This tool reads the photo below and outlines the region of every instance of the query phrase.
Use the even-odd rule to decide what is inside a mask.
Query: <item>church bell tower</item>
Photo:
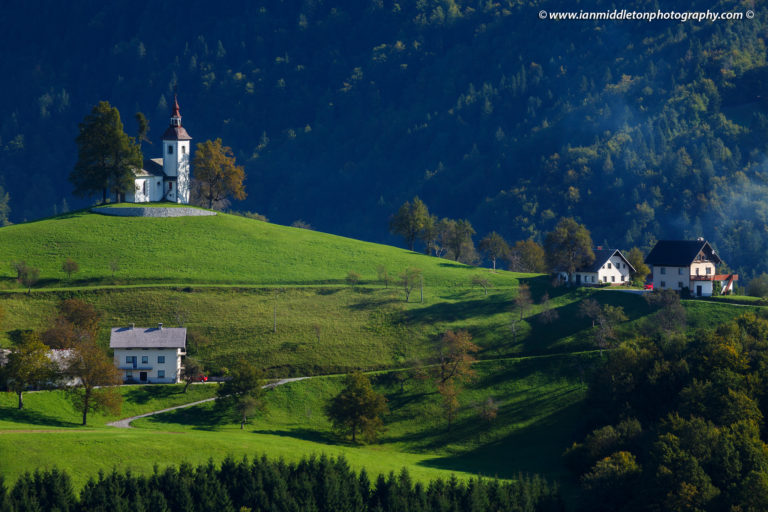
[[[183,126],[177,98],[174,94],[174,104],[170,120],[170,124],[163,136],[163,157],[164,189],[163,198],[168,201],[185,204],[189,204],[190,192],[190,144],[191,138]]]

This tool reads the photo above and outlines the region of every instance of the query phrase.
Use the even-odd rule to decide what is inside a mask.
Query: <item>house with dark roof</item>
[[[182,368],[181,361],[182,356],[186,355],[186,328],[167,328],[161,323],[155,328],[147,328],[131,326],[111,329],[110,346],[114,353],[114,363],[123,376],[123,381],[127,383],[176,383],[180,381]]]
[[[618,249],[605,249],[599,248],[594,251],[595,258],[592,264],[577,269],[573,276],[572,282],[578,286],[587,286],[603,284],[620,285],[629,283],[631,278],[631,274],[635,269]]]
[[[188,204],[190,197],[190,144],[191,138],[182,124],[179,104],[175,96],[169,126],[164,133],[162,139],[163,154],[161,158],[148,159],[144,161],[142,169],[134,169],[134,188],[126,193],[126,201],[136,203],[166,201]]]
[[[644,261],[651,270],[651,279],[654,289],[670,289],[682,291],[687,289],[696,296],[711,296],[716,286],[721,294],[727,294],[733,291],[733,283],[739,279],[737,274],[716,274],[716,265],[723,262],[710,244],[703,237],[696,240],[664,240],[657,242]]]

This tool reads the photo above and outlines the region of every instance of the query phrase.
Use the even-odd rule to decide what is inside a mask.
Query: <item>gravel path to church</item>
[[[215,397],[193,402],[160,410],[151,412],[136,416],[122,419],[114,422],[109,423],[106,425],[120,428],[132,428],[131,423],[136,420],[142,418],[164,413],[178,409],[186,408],[215,400],[219,397]],[[267,389],[273,388],[288,383],[306,379],[311,377],[296,377],[294,378],[287,378],[278,380],[272,383],[267,384],[262,388]]]

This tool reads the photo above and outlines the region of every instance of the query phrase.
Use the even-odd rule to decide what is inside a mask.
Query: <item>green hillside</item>
[[[409,266],[422,268],[426,287],[464,286],[469,282],[475,269],[445,260],[431,258],[393,247],[369,243],[298,228],[287,227],[227,214],[205,217],[159,218],[127,218],[107,216],[81,211],[39,221],[0,228],[0,244],[3,264],[0,273],[6,288],[15,288],[11,262],[21,260],[41,269],[41,286],[137,285],[146,283],[288,285],[342,284],[349,271],[359,272],[363,284],[376,282],[378,265],[385,265],[393,279]],[[80,271],[69,281],[61,270],[62,261],[70,257],[80,265]],[[491,277],[497,287],[515,286],[518,280],[511,274],[502,272]],[[120,268],[112,279],[111,261],[117,261]]]

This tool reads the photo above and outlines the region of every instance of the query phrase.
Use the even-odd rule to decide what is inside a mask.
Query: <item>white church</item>
[[[191,138],[182,125],[179,105],[176,97],[174,97],[174,104],[169,126],[162,137],[162,158],[145,159],[142,169],[134,171],[134,190],[126,193],[125,201],[133,203],[155,202],[166,201],[184,204],[188,204],[190,197],[190,144]]]

